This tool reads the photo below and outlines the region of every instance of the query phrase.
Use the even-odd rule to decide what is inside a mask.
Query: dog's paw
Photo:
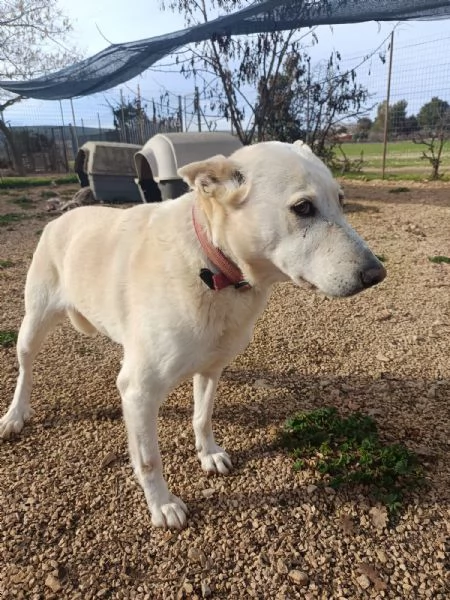
[[[205,454],[199,454],[199,458],[201,462],[201,466],[204,471],[209,474],[219,474],[226,475],[231,471],[232,467],[232,463],[230,458],[228,454],[219,447],[218,446],[218,451],[213,453]]]
[[[157,506],[152,505],[151,509],[152,519],[152,524],[157,527],[173,529],[182,529],[186,526],[188,510],[186,506],[182,500],[174,495],[170,494],[169,502]]]
[[[4,439],[8,439],[15,435],[19,434],[23,427],[25,422],[29,419],[31,415],[31,411],[29,410],[24,413],[20,413],[16,410],[10,412],[8,411],[0,420],[0,438]]]

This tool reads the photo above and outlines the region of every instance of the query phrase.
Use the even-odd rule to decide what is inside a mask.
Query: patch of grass
[[[369,416],[356,412],[342,418],[335,408],[327,407],[309,412],[298,413],[286,423],[281,439],[282,445],[290,450],[296,459],[294,468],[300,469],[306,466],[313,468],[320,478],[329,486],[335,488],[351,485],[362,485],[367,488],[373,498],[385,504],[391,515],[399,511],[406,492],[416,488],[423,484],[423,472],[416,455],[402,444],[398,443],[387,445],[382,443],[379,438],[375,421]]]
[[[58,195],[58,193],[53,190],[43,190],[40,195],[42,199],[43,198],[50,198],[57,197]]]
[[[14,198],[10,200],[8,201],[20,207],[25,209],[34,208],[35,206],[35,202],[27,196],[19,196],[21,197]]]
[[[429,257],[429,260],[434,263],[439,264],[450,264],[450,258],[446,256],[440,255],[436,256]]]
[[[367,182],[368,181],[378,181],[382,180],[380,172],[366,172],[361,172],[335,173],[335,176],[344,179]],[[405,181],[422,182],[428,180],[425,173],[394,173],[390,172],[385,174],[384,180],[389,181]],[[450,180],[448,176],[444,175],[440,181],[448,181]]]
[[[13,224],[11,223],[16,223],[28,218],[28,215],[26,215],[22,213],[5,213],[7,214],[0,215],[0,227],[4,227]]]
[[[0,330],[0,346],[4,348],[10,347],[16,344],[17,340],[18,334],[16,331],[8,330]]]
[[[78,177],[74,174],[69,174],[69,175],[57,177],[4,177],[0,183],[0,190],[5,189],[26,188],[38,186],[50,186],[53,182],[57,185],[62,185],[74,183],[79,183]]]
[[[393,188],[389,190],[389,193],[395,194],[400,193],[410,192],[409,188],[402,186],[398,186],[400,187]]]
[[[0,258],[0,269],[5,269],[14,266],[14,262],[13,262],[9,260],[1,260]]]
[[[38,236],[40,236],[42,234],[43,230],[44,229],[40,229],[38,230],[34,233]]]
[[[380,255],[376,254],[375,256],[379,259],[378,260],[383,263],[386,262],[387,259],[386,258],[384,255]]]

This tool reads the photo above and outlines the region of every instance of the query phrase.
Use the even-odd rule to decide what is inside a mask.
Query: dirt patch
[[[215,416],[217,439],[231,454],[236,468],[229,477],[206,478],[197,464],[190,427],[192,394],[190,382],[178,387],[162,408],[160,419],[161,448],[169,487],[186,501],[191,511],[188,529],[176,533],[152,529],[143,494],[131,473],[116,381],[121,351],[105,338],[86,339],[65,324],[52,334],[35,364],[34,416],[17,440],[0,444],[0,598],[126,599],[215,598],[308,599],[449,598],[448,555],[444,554],[449,524],[450,265],[430,263],[428,256],[450,254],[450,190],[448,185],[404,183],[407,192],[389,193],[400,184],[345,182],[348,219],[385,261],[389,277],[380,286],[348,300],[331,301],[288,284],[277,286],[248,350],[231,364],[220,383]],[[383,439],[402,442],[421,455],[430,488],[411,496],[399,519],[389,527],[362,490],[335,491],[318,487],[313,471],[293,472],[292,459],[273,444],[277,429],[293,412],[328,405],[345,412],[361,410],[374,416]],[[17,214],[25,216],[0,227],[0,258],[8,265],[0,270],[0,330],[18,330],[23,313],[22,293],[26,272],[41,229],[53,216],[45,212],[46,200],[39,189],[0,196],[0,215]],[[0,348],[1,413],[5,411],[14,391],[17,369],[14,347]],[[26,209],[11,199],[29,195],[34,204]],[[69,197],[77,188],[68,186],[64,191]]]

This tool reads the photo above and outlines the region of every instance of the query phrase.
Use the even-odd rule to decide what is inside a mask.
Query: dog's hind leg
[[[193,379],[194,389],[194,408],[193,425],[196,441],[196,448],[202,469],[208,473],[228,474],[232,467],[231,459],[221,446],[216,445],[212,428],[212,417],[214,402],[217,386],[222,370],[222,369],[208,373],[196,374]]]
[[[21,431],[25,422],[31,415],[30,400],[32,385],[32,368],[33,362],[44,340],[49,332],[64,317],[64,313],[56,308],[54,304],[55,299],[50,292],[48,282],[28,276],[26,291],[26,313],[19,331],[17,343],[17,354],[19,365],[19,374],[13,399],[6,414],[0,420],[0,438],[7,438]]]
[[[181,500],[170,492],[163,476],[162,463],[158,442],[157,421],[159,408],[166,396],[168,390],[151,373],[151,369],[145,368],[137,368],[136,363],[132,366],[125,352],[125,357],[122,368],[117,380],[117,384],[122,398],[123,413],[128,435],[129,452],[135,474],[144,491],[148,506],[152,516],[152,522],[154,526],[182,529],[186,524],[187,507]]]

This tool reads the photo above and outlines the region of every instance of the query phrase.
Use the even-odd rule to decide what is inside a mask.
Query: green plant
[[[7,189],[16,189],[43,186],[49,186],[53,184],[58,185],[56,186],[74,183],[79,183],[78,177],[74,174],[64,176],[56,177],[4,177],[0,183],[0,190]]]
[[[9,202],[26,209],[35,207],[35,202],[27,196],[19,196],[21,197],[14,198],[10,200],[9,201]]]
[[[58,195],[58,193],[53,190],[43,190],[40,195],[42,199],[43,198],[50,198],[57,197]]]
[[[396,513],[401,506],[406,491],[416,488],[423,483],[422,469],[415,454],[402,444],[398,443],[386,445],[379,438],[375,421],[369,416],[356,412],[346,417],[340,416],[335,408],[326,407],[309,412],[299,413],[287,421],[281,436],[281,444],[291,451],[296,460],[294,468],[299,469],[309,465],[330,487],[337,488],[350,485],[361,485],[367,488],[374,499],[384,503],[391,514]]]
[[[446,256],[438,255],[439,256],[435,256],[429,257],[429,260],[434,263],[441,264],[450,264],[450,258]]]
[[[22,213],[8,213],[6,214],[0,215],[0,227],[4,227],[9,225],[13,223],[15,223],[27,218],[27,215],[26,215]]]
[[[0,346],[6,348],[12,346],[16,343],[18,334],[16,331],[8,330],[0,330]]]
[[[398,187],[396,187],[389,190],[389,193],[393,193],[394,194],[408,192],[410,191],[408,187],[400,186]]]
[[[0,269],[5,269],[14,266],[14,262],[13,262],[9,260],[1,260],[0,258]]]

